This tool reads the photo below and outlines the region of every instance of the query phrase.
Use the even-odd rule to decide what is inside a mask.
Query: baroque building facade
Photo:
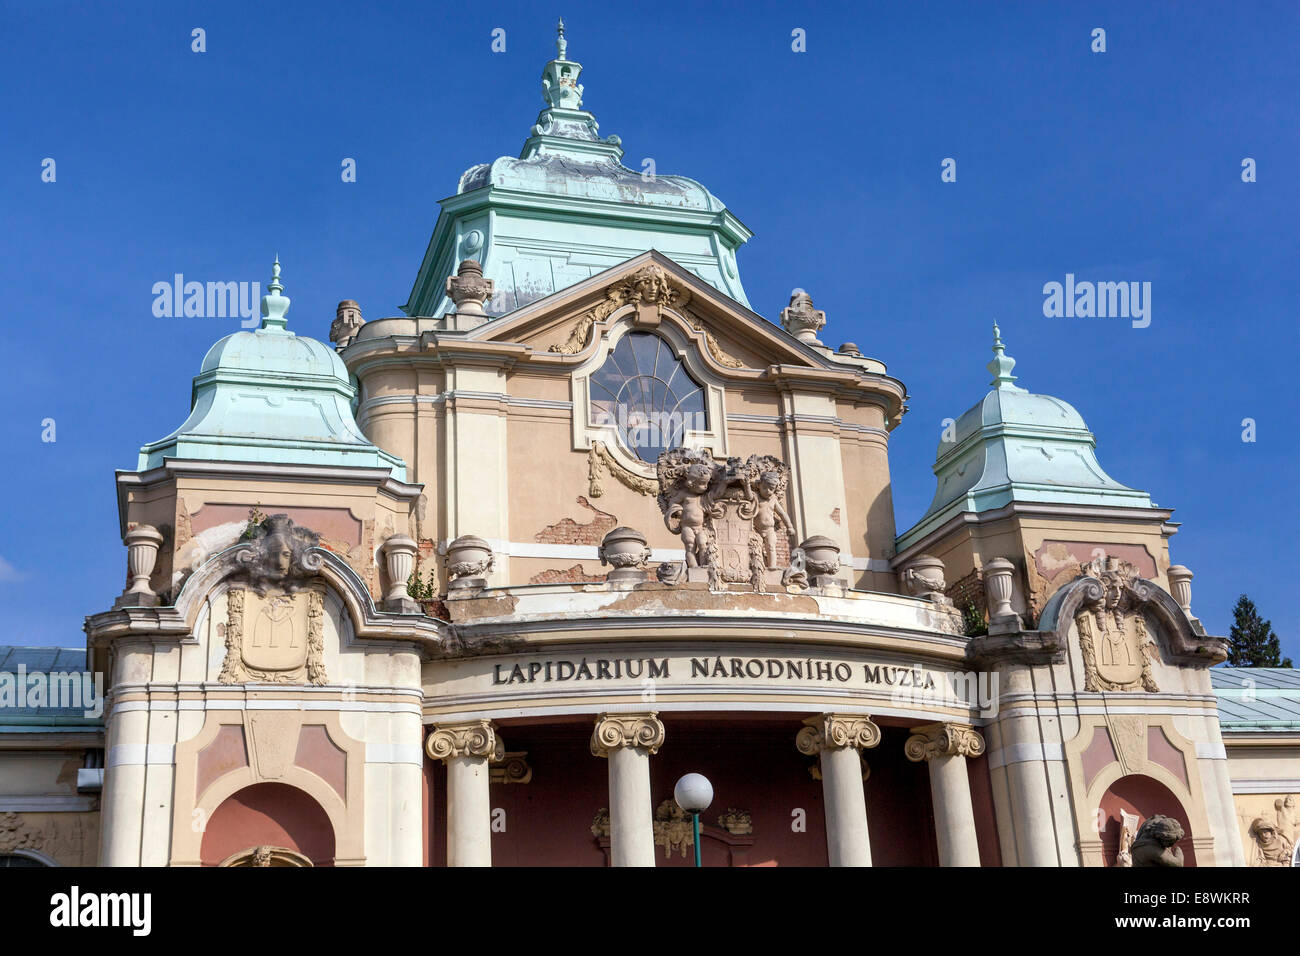
[[[0,858],[10,861],[135,865],[688,865],[695,837],[672,786],[688,770],[709,775],[718,801],[704,814],[700,847],[706,865],[1279,865],[1292,859],[1300,825],[1300,719],[1295,672],[1223,670],[1227,642],[1207,634],[1191,610],[1191,573],[1170,558],[1171,512],[1105,474],[1086,423],[1069,403],[1021,388],[999,331],[994,329],[990,390],[946,432],[935,459],[936,498],[912,528],[895,528],[888,440],[905,413],[906,387],[854,344],[824,345],[831,322],[800,289],[774,322],[750,310],[736,262],[749,229],[699,182],[627,169],[618,136],[600,136],[562,32],[542,78],[544,106],[519,155],[469,168],[443,206],[402,316],[365,320],[357,301],[341,301],[327,344],[291,331],[278,260],[257,328],[221,338],[202,361],[186,421],[115,476],[130,582],[111,608],[87,617],[85,650],[10,649],[3,668],[91,670],[107,676],[103,718],[35,706],[0,709]]]

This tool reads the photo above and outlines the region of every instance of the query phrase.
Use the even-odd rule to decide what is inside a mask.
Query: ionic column
[[[973,807],[965,757],[982,755],[986,746],[982,736],[969,725],[954,723],[942,723],[913,728],[913,736],[906,741],[905,752],[909,760],[928,763],[940,865],[947,867],[980,865]]]
[[[638,714],[602,714],[597,718],[590,744],[592,755],[609,758],[609,787],[611,854],[613,866],[655,866],[652,800],[650,789],[649,756],[657,752],[665,737],[664,727],[655,712]]]
[[[797,734],[796,745],[803,754],[819,756],[824,798],[829,861],[831,866],[871,866],[871,854],[859,749],[875,747],[880,742],[880,730],[868,716],[823,714],[805,721],[806,726]]]
[[[505,751],[492,721],[480,720],[438,726],[427,738],[426,751],[431,758],[444,761],[447,767],[447,836],[447,864],[454,867],[491,866],[491,810],[489,790],[489,760]]]

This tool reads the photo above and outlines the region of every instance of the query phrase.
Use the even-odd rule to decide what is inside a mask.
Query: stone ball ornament
[[[701,813],[711,805],[714,795],[712,783],[700,773],[688,773],[679,779],[674,788],[674,799],[678,806],[685,811],[691,813]]]

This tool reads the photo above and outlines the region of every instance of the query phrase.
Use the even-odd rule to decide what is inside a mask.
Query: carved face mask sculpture
[[[267,551],[271,566],[277,576],[282,578],[287,576],[291,570],[293,554],[292,548],[287,540],[278,535],[267,540]]]

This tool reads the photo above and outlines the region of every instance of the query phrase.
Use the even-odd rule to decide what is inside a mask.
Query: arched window
[[[665,340],[652,333],[633,332],[623,336],[600,369],[591,376],[591,412],[593,425],[615,425],[624,446],[644,462],[655,463],[663,452],[682,445],[688,431],[705,431],[708,425],[703,387],[688,372]]]
[[[16,854],[0,855],[0,868],[19,868],[42,867],[49,865],[39,859],[25,854],[17,853]]]

